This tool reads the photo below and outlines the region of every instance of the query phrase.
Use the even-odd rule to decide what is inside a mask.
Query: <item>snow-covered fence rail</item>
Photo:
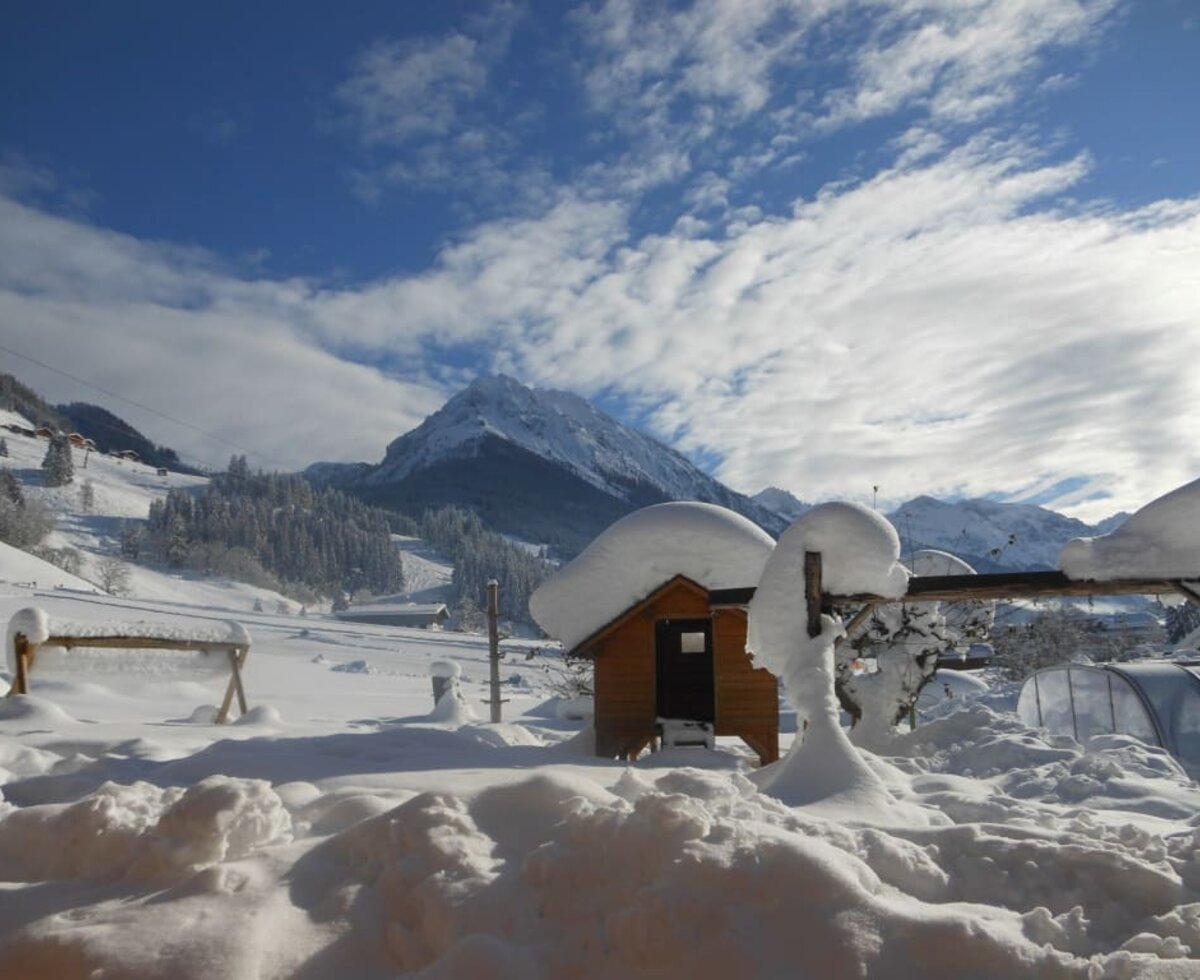
[[[13,679],[7,696],[29,693],[29,678],[41,652],[43,661],[48,651],[86,649],[175,651],[197,653],[210,660],[209,667],[227,665],[229,681],[216,718],[217,723],[226,722],[235,696],[241,715],[247,712],[247,704],[241,673],[249,654],[250,638],[240,623],[229,621],[217,627],[185,630],[149,623],[128,623],[105,626],[58,624],[52,629],[43,610],[31,608],[19,611],[11,618],[8,629],[8,657]]]

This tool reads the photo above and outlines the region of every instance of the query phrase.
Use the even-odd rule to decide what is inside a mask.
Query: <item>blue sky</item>
[[[598,0],[587,3],[289,5],[226,3],[9,3],[0,48],[0,328],[5,346],[199,426],[221,443],[115,403],[108,406],[195,458],[219,463],[231,442],[259,451],[262,464],[298,466],[318,458],[378,458],[385,444],[479,371],[504,370],[531,384],[574,389],[686,451],[742,491],[776,483],[806,498],[900,499],[920,493],[1035,497],[1087,517],[1141,502],[1195,476],[1200,307],[1200,9],[1187,0],[714,0],[693,4]],[[91,397],[63,377],[5,354],[6,367],[56,398]]]

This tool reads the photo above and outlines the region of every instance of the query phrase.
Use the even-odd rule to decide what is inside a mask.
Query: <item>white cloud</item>
[[[852,56],[852,84],[827,95],[825,125],[840,125],[888,114],[915,103],[924,106],[932,118],[958,122],[974,120],[1016,99],[1020,83],[1027,79],[1050,49],[1077,44],[1095,36],[1117,5],[1118,0],[907,0],[875,6],[879,19],[871,40]]]
[[[388,439],[420,421],[442,401],[443,394],[429,381],[397,382],[374,369],[344,360],[313,342],[302,328],[314,296],[305,283],[241,280],[202,252],[149,243],[40,212],[0,197],[0,318],[5,346],[184,421],[219,438],[214,440],[70,382],[61,376],[4,354],[5,367],[52,400],[96,400],[157,440],[200,462],[222,465],[237,446],[251,449],[253,464],[273,468],[299,467],[319,459],[378,459]]]
[[[1200,473],[1200,450],[1192,431],[1200,390],[1200,287],[1200,198],[1131,211],[1062,212],[1046,204],[1088,175],[1087,157],[1049,163],[1024,144],[979,137],[943,155],[908,159],[858,185],[832,185],[783,216],[746,216],[739,227],[714,233],[698,222],[680,222],[670,233],[636,236],[621,203],[565,195],[540,216],[487,223],[446,248],[429,271],[352,289],[242,278],[197,252],[144,243],[7,202],[0,217],[0,312],[14,347],[298,465],[320,458],[376,458],[386,442],[430,410],[461,377],[443,358],[447,351],[467,351],[538,384],[619,394],[648,409],[653,430],[688,451],[718,454],[722,478],[748,492],[772,482],[808,498],[866,496],[875,483],[889,500],[924,492],[982,494],[1087,474],[1114,493],[1099,510],[1134,506]],[[406,365],[407,386],[342,358],[347,352]],[[146,427],[163,441],[190,445],[186,434],[161,433],[150,420]]]
[[[418,136],[446,135],[458,121],[461,104],[476,98],[487,80],[487,66],[480,57],[478,42],[459,33],[431,41],[379,41],[356,56],[351,76],[337,89],[337,98],[352,114],[366,143],[402,143]]]

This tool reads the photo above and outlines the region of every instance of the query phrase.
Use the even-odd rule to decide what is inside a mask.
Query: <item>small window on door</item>
[[[704,632],[684,632],[680,634],[680,652],[685,654],[692,653],[704,653],[706,650],[706,637]]]

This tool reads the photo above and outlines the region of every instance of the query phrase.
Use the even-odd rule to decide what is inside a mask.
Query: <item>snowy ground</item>
[[[104,596],[21,553],[0,549],[0,622],[34,604],[56,620],[102,627],[142,619],[182,632],[237,618],[254,638],[245,678],[250,712],[229,726],[208,723],[226,682],[183,654],[70,652],[55,670],[33,670],[30,695],[0,702],[0,978],[388,978],[407,972],[443,978],[906,977],[1200,977],[1200,790],[1164,752],[1111,735],[1084,746],[1024,729],[1011,712],[1015,693],[954,674],[925,698],[925,724],[865,761],[886,790],[889,806],[852,812],[783,804],[757,788],[773,774],[751,770],[747,752],[676,749],[627,765],[593,758],[583,723],[560,720],[550,700],[550,658],[529,640],[504,643],[504,723],[484,725],[487,665],[483,638],[277,614],[274,595],[237,584],[137,568],[131,598]],[[98,496],[93,515],[72,514],[77,487],[59,491],[60,539],[93,556],[108,552],[120,517],[138,517],[173,478],[93,456],[88,469]],[[464,698],[433,709],[429,666],[447,659],[460,665]],[[439,589],[437,559],[411,544],[404,553],[411,588]],[[12,461],[34,485],[44,445],[9,435]],[[796,729],[791,712],[783,714],[784,750]]]
[[[441,977],[908,976],[1198,976],[1200,931],[1200,792],[1163,753],[1111,737],[1086,751],[1068,740],[1045,740],[983,704],[931,722],[898,742],[892,758],[867,757],[898,801],[919,808],[925,819],[831,820],[757,792],[744,756],[686,748],[626,766],[588,756],[585,733],[539,706],[548,696],[542,658],[510,643],[505,662],[505,724],[469,722],[459,711],[433,723],[429,663],[450,658],[463,668],[466,701],[484,715],[486,647],[481,638],[338,623],[323,618],[244,614],[254,644],[245,677],[251,714],[223,728],[202,721],[224,687],[222,677],[193,676],[169,654],[144,654],[144,671],[115,673],[81,669],[33,677],[32,695],[0,706],[0,879],[0,976],[383,977],[418,968]],[[0,597],[0,619],[34,603],[59,620],[110,622],[147,618],[178,629],[229,617],[228,610],[9,588]],[[969,685],[932,714],[968,703]]]

